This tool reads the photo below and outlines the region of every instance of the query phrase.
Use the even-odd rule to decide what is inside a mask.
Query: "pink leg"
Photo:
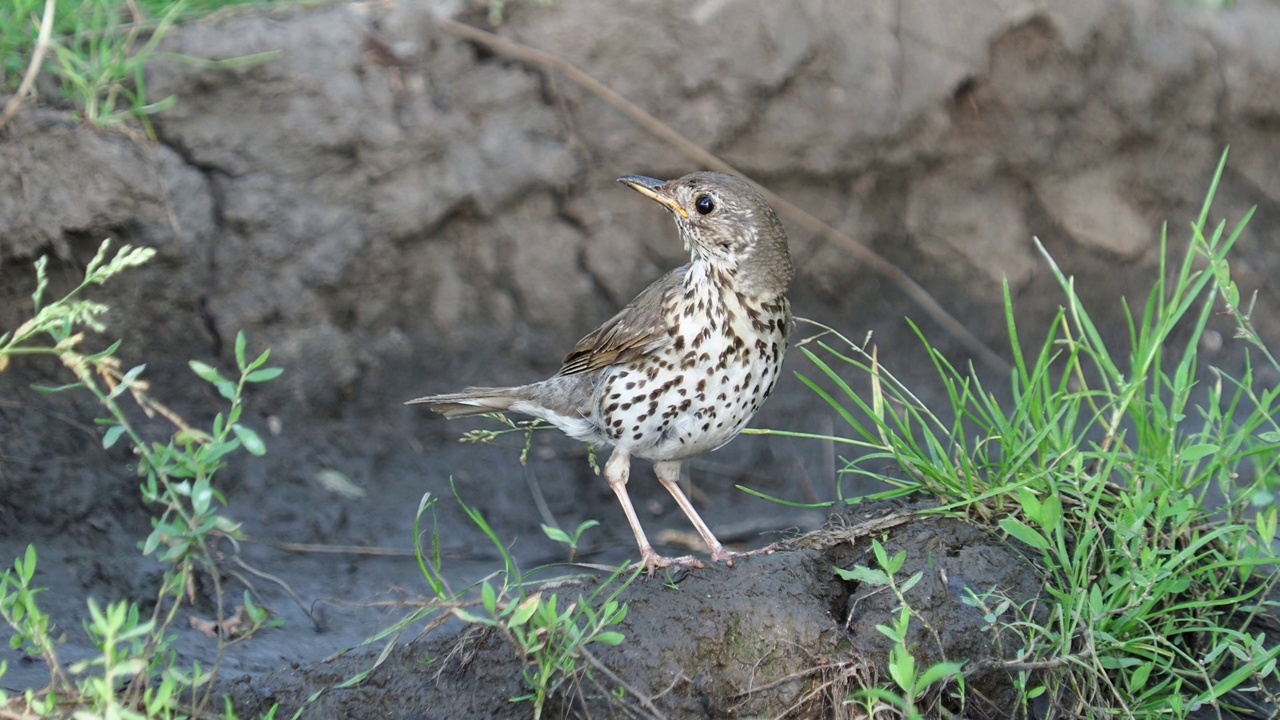
[[[702,567],[702,563],[691,556],[676,558],[667,558],[659,555],[654,551],[641,526],[626,488],[629,477],[630,463],[630,454],[622,448],[615,448],[605,466],[606,479],[617,497],[635,537],[641,553],[641,565],[646,568],[651,578],[654,574],[657,568],[678,564]]]
[[[654,463],[655,472],[662,485],[668,490],[687,517],[704,540],[709,548],[712,560],[718,562],[723,561],[732,568],[732,554],[726,551],[722,545],[696,511],[679,486],[680,470],[681,461],[660,461]]]

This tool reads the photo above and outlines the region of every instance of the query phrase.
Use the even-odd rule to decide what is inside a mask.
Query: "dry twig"
[[[56,0],[46,0],[36,44],[34,48],[31,61],[20,85],[17,91],[9,100],[0,116],[0,128],[4,127],[16,113],[23,99],[31,90],[50,44],[50,39],[53,27],[56,4]]]

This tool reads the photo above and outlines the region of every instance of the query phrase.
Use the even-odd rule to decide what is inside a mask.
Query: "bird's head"
[[[773,209],[751,185],[737,177],[717,172],[696,172],[674,180],[664,181],[642,176],[624,176],[619,181],[663,205],[672,213],[686,247],[695,260],[700,259],[721,271],[732,275],[740,292],[753,295],[781,295],[787,291],[793,276],[786,232]]]

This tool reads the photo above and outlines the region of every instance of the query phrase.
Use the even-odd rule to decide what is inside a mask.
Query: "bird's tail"
[[[522,397],[519,393],[520,388],[513,387],[501,388],[471,387],[460,392],[423,397],[407,401],[406,404],[427,404],[433,410],[450,419],[472,415],[506,411]]]

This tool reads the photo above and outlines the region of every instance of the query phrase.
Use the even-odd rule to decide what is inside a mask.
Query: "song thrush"
[[[626,490],[632,456],[653,461],[655,473],[705,541],[714,562],[732,558],[698,514],[678,485],[681,461],[722,447],[739,433],[770,394],[778,378],[792,323],[786,292],[793,276],[786,233],[772,208],[756,190],[739,178],[719,173],[697,172],[669,182],[629,175],[618,180],[663,205],[672,214],[692,261],[658,279],[611,319],[577,343],[555,377],[528,385],[504,388],[469,388],[461,392],[414,399],[449,417],[509,411],[544,419],[575,439],[614,447],[604,473],[622,506],[649,572],[674,563],[701,566],[695,557],[668,558],[659,556],[648,542]]]

